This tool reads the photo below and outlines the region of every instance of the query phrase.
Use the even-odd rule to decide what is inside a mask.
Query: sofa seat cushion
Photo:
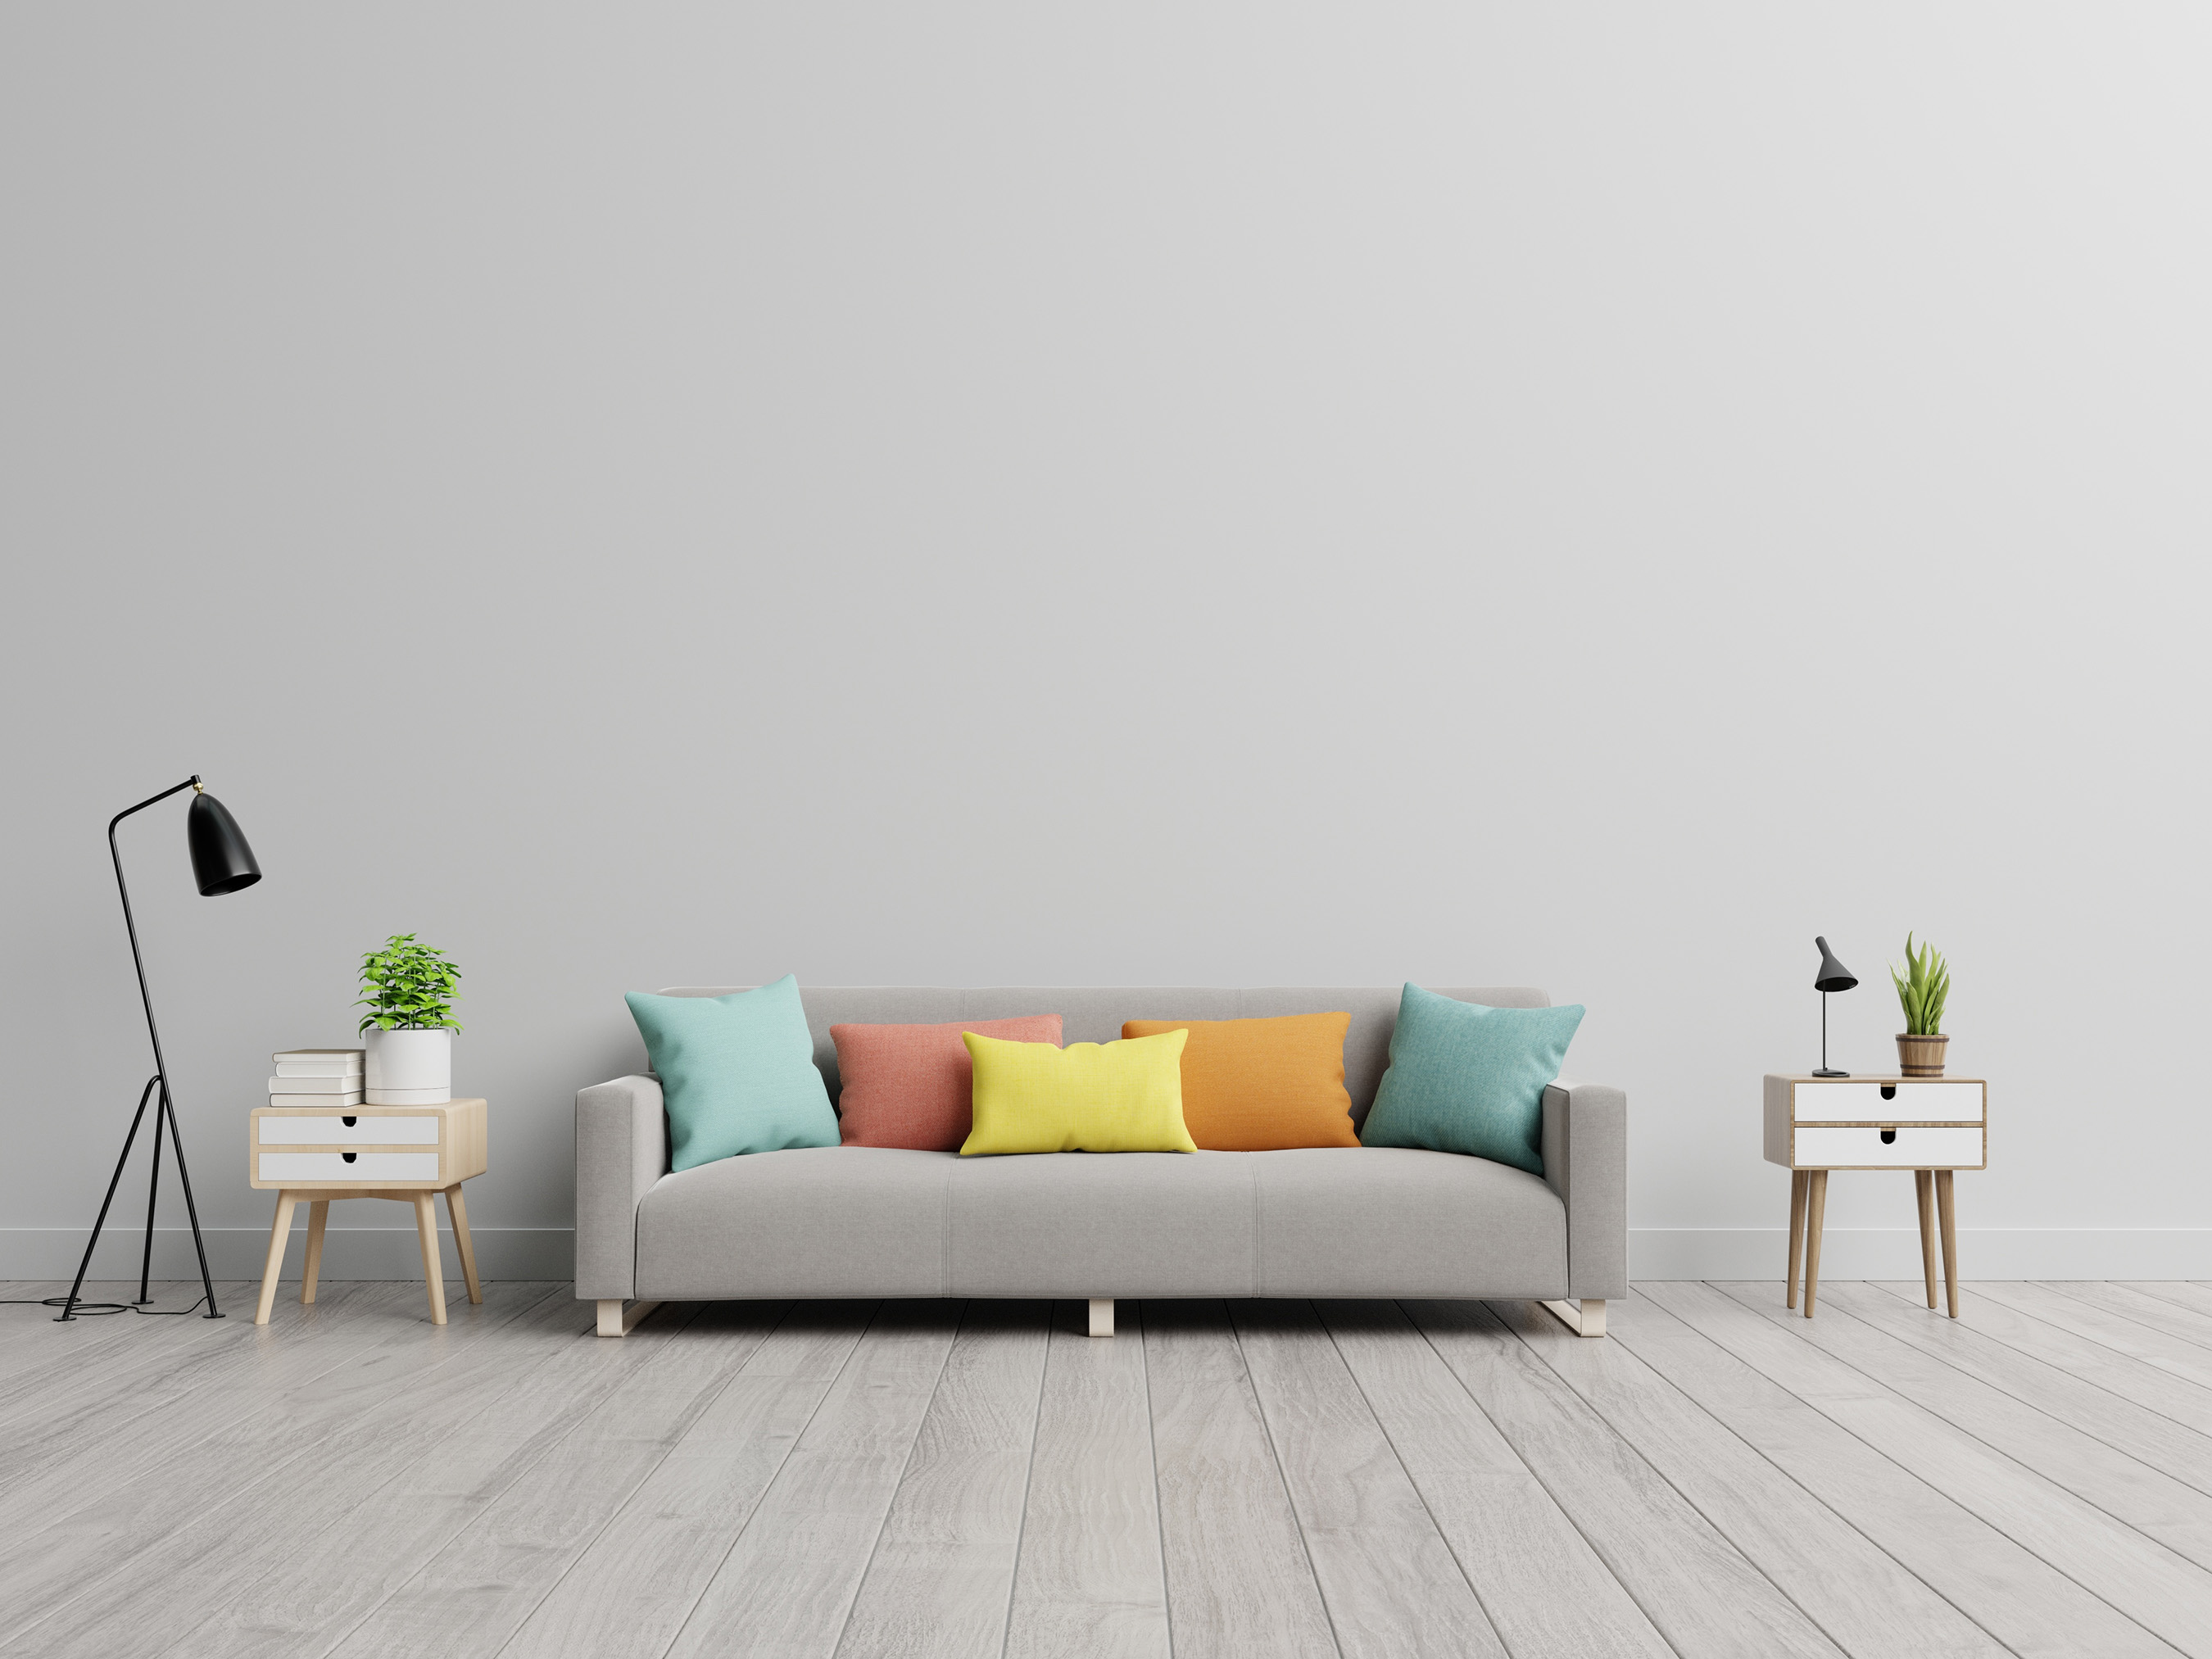
[[[1485,1158],[1426,1150],[1374,1147],[1294,1149],[1241,1155],[1252,1164],[1255,1189],[1259,1294],[1265,1296],[1368,1297],[1565,1297],[1569,1282],[1565,1206],[1541,1177]]]
[[[1250,1294],[1253,1279],[1253,1192],[1249,1155],[1193,1150],[1189,1152],[1072,1153],[964,1159],[949,1186],[949,1294],[988,1297],[1194,1297]]]
[[[961,1162],[956,1153],[835,1146],[757,1153],[665,1176],[647,1193],[637,1209],[637,1295],[655,1299],[702,1300],[763,1297],[936,1297],[945,1295],[945,1222],[946,1173]]]
[[[1568,1294],[1565,1207],[1542,1179],[1482,1158],[1413,1149],[1317,1148],[1258,1152],[1056,1154],[964,1159],[950,1153],[841,1146],[759,1153],[664,1176],[645,1196],[637,1216],[637,1295],[659,1299],[854,1297],[1556,1297]]]

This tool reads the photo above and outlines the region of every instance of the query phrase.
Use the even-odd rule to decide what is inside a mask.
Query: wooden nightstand
[[[1812,1318],[1818,1278],[1827,1175],[1832,1169],[1910,1170],[1915,1176],[1928,1304],[1936,1309],[1935,1212],[1940,1210],[1944,1277],[1950,1317],[1960,1315],[1952,1175],[1955,1170],[1986,1168],[1986,1083],[1979,1079],[1823,1078],[1767,1074],[1765,1079],[1764,1139],[1765,1159],[1792,1170],[1787,1306],[1796,1308],[1801,1256],[1804,1266],[1804,1316]]]
[[[434,1210],[434,1194],[445,1194],[471,1303],[483,1301],[460,1184],[488,1167],[488,1103],[479,1097],[416,1107],[357,1106],[349,1111],[323,1108],[261,1107],[252,1112],[249,1152],[251,1186],[279,1194],[255,1323],[268,1323],[295,1206],[303,1200],[311,1205],[301,1303],[314,1301],[329,1203],[338,1199],[378,1198],[411,1202],[415,1208],[434,1323],[447,1322]]]

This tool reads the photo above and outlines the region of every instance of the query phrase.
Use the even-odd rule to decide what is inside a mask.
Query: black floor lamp
[[[70,1293],[64,1298],[48,1298],[48,1304],[62,1307],[58,1321],[71,1321],[80,1310],[122,1311],[122,1304],[84,1304],[78,1299],[93,1254],[149,1100],[158,1095],[148,1213],[138,1307],[149,1301],[150,1258],[158,1187],[161,1125],[166,1121],[187,1207],[204,1283],[208,1319],[219,1317],[192,1194],[116,841],[116,830],[123,819],[187,788],[196,791],[187,819],[188,844],[197,885],[203,896],[226,895],[257,883],[262,876],[251,848],[232,815],[212,796],[206,794],[198,775],[116,815],[109,825],[108,837],[157,1070],[145,1086]]]

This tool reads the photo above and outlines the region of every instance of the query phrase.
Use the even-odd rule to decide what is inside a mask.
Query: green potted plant
[[[440,950],[420,943],[414,933],[392,936],[383,948],[365,954],[361,971],[363,995],[356,1003],[369,1009],[358,1027],[366,1042],[364,1083],[367,1103],[376,1105],[438,1104],[450,1099],[452,1033],[461,1029],[451,1016],[459,971]]]
[[[1948,1038],[1941,1028],[1949,984],[1946,959],[1930,945],[1915,949],[1913,936],[1909,933],[1906,949],[1907,971],[1900,975],[1893,963],[1890,968],[1905,1016],[1906,1030],[1897,1037],[1902,1075],[1907,1078],[1942,1076]]]

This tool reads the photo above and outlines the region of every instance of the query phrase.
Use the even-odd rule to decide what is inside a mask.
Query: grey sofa
[[[583,1089],[576,1097],[576,1296],[597,1303],[600,1333],[619,1336],[660,1300],[946,1297],[1087,1298],[1094,1334],[1111,1334],[1113,1298],[1213,1297],[1522,1298],[1541,1300],[1583,1334],[1602,1335],[1604,1301],[1627,1290],[1626,1097],[1613,1087],[1559,1081],[1544,1094],[1541,1176],[1481,1158],[1416,1150],[1364,1148],[962,1158],[954,1153],[839,1146],[742,1156],[671,1174],[661,1087],[652,1076],[629,1076]],[[1125,1019],[1245,1018],[1348,1011],[1345,1074],[1354,1120],[1363,1120],[1384,1070],[1400,994],[1395,988],[805,988],[802,997],[832,1101],[839,1091],[833,1023],[927,1023],[1059,1012],[1066,1042],[1114,1040]],[[1495,988],[1442,994],[1494,1006],[1547,1006],[1541,991]],[[741,988],[678,987],[664,994],[714,995]]]

